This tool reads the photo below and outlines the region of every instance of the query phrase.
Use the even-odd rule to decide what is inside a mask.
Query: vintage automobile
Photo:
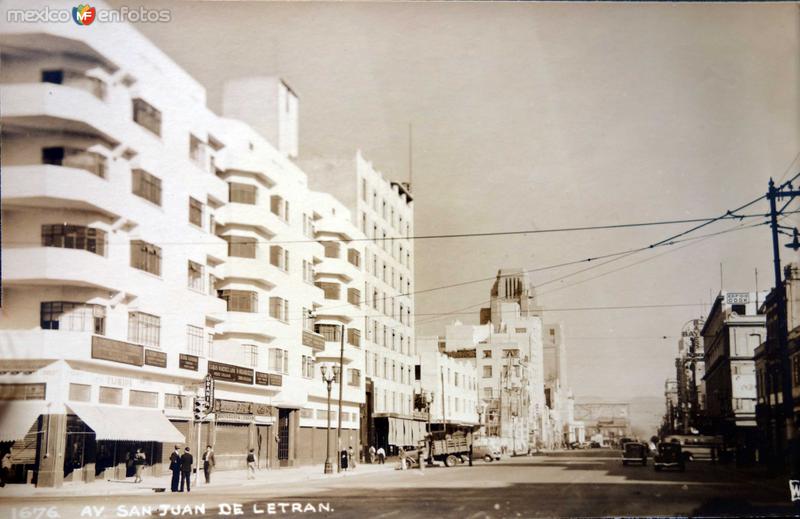
[[[663,442],[658,445],[656,453],[654,457],[654,469],[657,471],[667,468],[676,468],[682,472],[685,471],[685,458],[683,455],[680,443],[676,442]]]
[[[624,444],[622,456],[622,465],[628,465],[632,463],[639,463],[644,466],[647,464],[648,446],[642,443],[633,441],[629,441]]]
[[[705,460],[715,461],[719,459],[724,451],[723,446],[724,444],[722,436],[690,435],[669,435],[664,438],[665,442],[672,443],[677,442],[681,444],[682,448],[682,455],[686,461]]]

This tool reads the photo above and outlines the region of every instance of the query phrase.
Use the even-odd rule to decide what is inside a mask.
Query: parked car
[[[595,441],[592,441],[590,444],[590,448],[601,448],[602,446],[599,442]]]
[[[676,468],[682,472],[685,471],[685,459],[683,455],[680,443],[676,442],[661,442],[657,448],[657,452],[654,457],[654,469],[657,471],[667,468]]]
[[[501,453],[499,449],[487,444],[485,445],[473,445],[473,455],[472,453],[473,460],[478,459],[482,459],[487,462],[498,461],[501,459]]]
[[[633,441],[629,441],[624,444],[622,458],[622,465],[628,465],[632,463],[639,463],[645,467],[647,463],[648,446],[642,443]]]

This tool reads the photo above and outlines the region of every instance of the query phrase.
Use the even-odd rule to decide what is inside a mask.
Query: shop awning
[[[426,430],[426,426],[424,422],[401,418],[388,417],[388,443],[393,445],[402,446],[416,446],[419,442],[425,438]]]
[[[47,402],[42,400],[17,400],[13,401],[0,401],[0,441],[4,442],[21,440],[26,436],[40,415],[45,414],[64,414],[63,406],[51,404],[49,409]]]
[[[129,408],[81,403],[69,403],[68,407],[95,432],[97,440],[144,441],[151,441],[180,444],[185,442],[185,438],[159,410]]]

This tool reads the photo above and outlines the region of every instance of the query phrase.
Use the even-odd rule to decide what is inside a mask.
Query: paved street
[[[448,517],[471,518],[644,515],[785,515],[791,512],[784,486],[778,481],[767,481],[757,469],[738,470],[731,466],[699,462],[690,463],[686,472],[655,472],[652,467],[622,467],[615,450],[552,453],[545,456],[521,457],[490,463],[476,462],[474,467],[433,468],[423,471],[389,471],[353,473],[341,477],[266,484],[262,482],[200,489],[190,495],[153,493],[115,497],[41,496],[3,499],[0,512],[1,517],[23,517],[20,507],[54,507],[60,517],[79,517],[84,506],[104,507],[100,517],[144,516],[150,506],[155,517],[160,514],[159,504],[183,515],[203,515],[201,510],[185,508],[205,505],[205,516],[215,516],[226,511],[225,505],[241,504],[244,518],[269,514],[271,502],[275,514],[282,515],[282,502],[286,514],[297,515],[298,506],[309,514],[312,508],[324,517]]]

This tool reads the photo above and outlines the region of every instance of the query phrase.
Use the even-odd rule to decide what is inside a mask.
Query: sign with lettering
[[[198,371],[199,367],[199,357],[187,354],[179,354],[179,368],[184,369],[195,371]]]
[[[238,366],[209,361],[208,364],[208,374],[212,376],[215,379],[240,383],[249,384],[253,384],[254,376],[254,371],[251,369]]]
[[[323,351],[325,348],[325,341],[324,337],[318,334],[308,331],[304,330],[302,334],[302,345],[310,347],[316,351]]]
[[[46,395],[46,383],[13,383],[11,384],[0,384],[0,400],[44,400]]]
[[[155,350],[145,349],[144,354],[144,363],[147,365],[165,368],[167,367],[167,356],[165,352]]]
[[[97,359],[139,366],[143,365],[144,349],[142,346],[94,335],[92,337],[91,354],[92,358]]]
[[[259,372],[255,372],[255,382],[257,385],[272,386],[282,386],[282,376],[278,374],[272,374]]]
[[[726,304],[730,305],[739,304],[747,304],[750,302],[749,297],[749,293],[736,293],[730,292],[726,294]]]
[[[251,402],[227,400],[221,399],[214,399],[213,409],[215,413],[225,413],[241,415],[273,416],[274,408],[266,404],[255,403]]]

